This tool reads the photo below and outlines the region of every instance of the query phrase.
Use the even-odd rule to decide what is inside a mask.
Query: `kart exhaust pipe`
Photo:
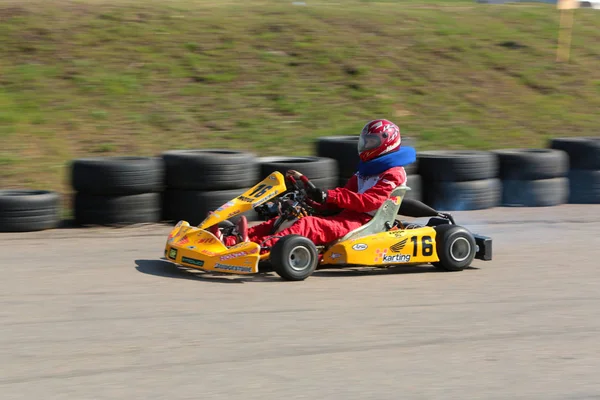
[[[475,255],[475,259],[486,261],[492,260],[492,240],[490,237],[479,235],[473,235],[474,237],[477,248],[477,251]]]

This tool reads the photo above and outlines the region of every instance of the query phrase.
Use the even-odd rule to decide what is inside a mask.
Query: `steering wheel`
[[[273,225],[272,234],[277,231],[284,222],[305,216],[312,215],[313,213],[312,207],[305,202],[308,197],[307,189],[294,178],[286,175],[285,178],[288,185],[288,191],[284,194],[268,204],[261,206],[264,211],[262,212],[263,216],[268,218],[277,215],[277,219]]]
[[[287,193],[291,195],[284,198],[286,199],[283,201],[294,208],[298,208],[299,207],[307,211],[312,208],[308,205],[306,201],[309,197],[305,185],[303,185],[294,178],[290,176],[286,176],[286,181],[291,183],[292,190]],[[311,184],[309,185],[315,186]]]

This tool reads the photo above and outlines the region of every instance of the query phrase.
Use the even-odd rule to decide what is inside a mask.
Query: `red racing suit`
[[[362,177],[355,173],[345,186],[327,191],[327,199],[323,209],[342,209],[341,213],[331,216],[311,216],[300,218],[289,227],[274,234],[270,233],[276,217],[248,229],[248,240],[271,248],[280,237],[292,234],[297,234],[308,238],[316,245],[324,245],[342,237],[351,231],[367,223],[390,196],[392,191],[398,186],[405,184],[407,180],[406,172],[403,167],[393,167],[378,175]],[[227,237],[225,245],[229,246],[234,245],[235,237]]]

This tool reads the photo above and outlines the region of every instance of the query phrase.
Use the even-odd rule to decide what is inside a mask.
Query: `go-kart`
[[[403,198],[410,188],[406,186],[397,187],[369,222],[327,245],[318,246],[306,237],[295,235],[282,236],[270,249],[254,242],[243,242],[228,248],[206,228],[218,224],[226,235],[235,233],[235,226],[230,219],[253,209],[265,220],[277,217],[271,232],[274,236],[299,218],[309,215],[322,215],[309,199],[307,189],[315,186],[308,180],[301,182],[276,171],[247,191],[216,209],[195,228],[186,221],[179,221],[169,234],[164,251],[165,257],[170,261],[185,267],[222,273],[245,274],[258,274],[261,265],[268,265],[284,280],[304,280],[319,268],[342,268],[348,266],[363,266],[386,267],[399,264],[431,264],[444,270],[457,271],[468,267],[474,259],[488,261],[492,259],[492,238],[475,234],[456,224],[452,215],[436,211],[420,201]],[[425,225],[403,222],[397,219],[398,215],[417,218],[431,217]]]

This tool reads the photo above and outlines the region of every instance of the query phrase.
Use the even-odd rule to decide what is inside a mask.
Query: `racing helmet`
[[[373,159],[390,152],[399,148],[401,143],[401,138],[400,131],[397,125],[386,119],[378,119],[369,122],[364,126],[361,132],[358,143],[358,151],[361,161],[365,162]]]

